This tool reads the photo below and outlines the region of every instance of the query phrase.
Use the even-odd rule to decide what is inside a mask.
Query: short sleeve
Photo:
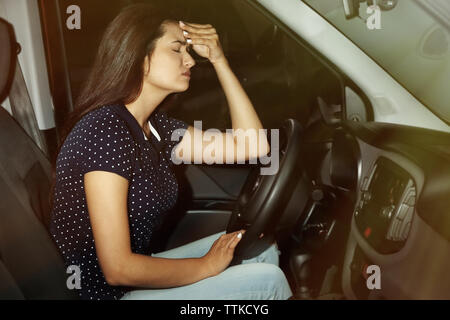
[[[125,123],[117,114],[110,112],[103,112],[85,122],[84,127],[82,131],[85,138],[81,142],[81,148],[83,151],[83,160],[82,162],[83,174],[93,171],[105,171],[115,173],[131,181],[133,173],[134,143],[132,135]]]

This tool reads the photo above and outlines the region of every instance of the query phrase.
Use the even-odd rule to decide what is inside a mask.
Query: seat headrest
[[[17,44],[14,33],[14,29],[12,25],[5,20],[0,17],[0,103],[2,103],[9,94],[10,87],[13,79],[16,62],[17,54]]]

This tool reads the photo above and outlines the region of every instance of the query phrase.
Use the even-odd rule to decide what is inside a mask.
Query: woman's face
[[[148,58],[146,58],[144,80],[146,84],[166,91],[170,93],[186,91],[189,87],[190,75],[190,70],[195,64],[194,60],[187,51],[187,44],[181,29],[177,24],[172,23],[168,23],[164,25],[166,31],[162,37],[158,39],[153,53],[150,60],[150,69],[148,69]]]

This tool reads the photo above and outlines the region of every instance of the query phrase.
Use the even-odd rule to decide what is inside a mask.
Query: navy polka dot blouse
[[[77,290],[82,299],[119,299],[131,288],[109,286],[106,282],[98,262],[85,196],[83,178],[85,173],[98,170],[112,172],[129,180],[128,209],[132,253],[150,255],[149,246],[156,229],[161,224],[164,214],[176,204],[178,193],[178,186],[176,178],[171,168],[172,163],[170,159],[173,148],[181,140],[184,129],[188,126],[185,122],[168,117],[164,112],[152,112],[149,122],[152,134],[148,139],[137,121],[124,105],[114,105],[101,107],[85,115],[74,127],[66,139],[58,155],[56,165],[56,179],[50,229],[51,234],[65,261],[66,266],[75,265],[81,269],[81,289]],[[173,131],[179,136],[179,141],[171,141]]]

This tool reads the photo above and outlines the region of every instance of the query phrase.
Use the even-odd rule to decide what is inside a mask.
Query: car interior
[[[179,201],[161,228],[159,237],[152,246],[152,252],[167,250],[224,230],[231,231],[244,227],[249,231],[237,249],[234,263],[259,253],[276,240],[281,253],[280,264],[297,299],[450,299],[450,279],[447,274],[450,267],[450,134],[442,131],[374,121],[373,106],[363,90],[331,61],[301,38],[256,1],[189,1],[189,6],[180,1],[154,1],[155,5],[182,6],[188,20],[212,24],[218,31],[225,54],[253,104],[265,128],[280,130],[281,142],[279,147],[270,151],[279,153],[280,164],[278,172],[271,176],[259,175],[261,164],[206,165],[190,164],[174,166],[180,185]],[[40,10],[43,33],[50,85],[53,95],[56,127],[53,134],[46,135],[46,149],[41,147],[15,115],[0,107],[0,299],[77,299],[77,294],[66,286],[66,267],[48,233],[50,209],[49,198],[56,137],[89,71],[102,33],[111,19],[126,5],[141,1],[124,0],[114,1],[98,0],[93,6],[86,0],[75,1],[79,6],[89,8],[83,14],[85,27],[75,33],[61,26],[60,16],[73,1],[64,0]],[[192,70],[191,86],[188,91],[177,96],[174,103],[167,111],[169,115],[192,124],[194,120],[203,120],[203,128],[231,129],[226,99],[211,65],[197,58],[197,64]],[[11,94],[17,71],[17,56],[23,48],[17,42],[13,24],[0,19],[0,104]],[[367,285],[371,274],[368,267],[375,265],[380,269],[381,285],[374,288]]]

